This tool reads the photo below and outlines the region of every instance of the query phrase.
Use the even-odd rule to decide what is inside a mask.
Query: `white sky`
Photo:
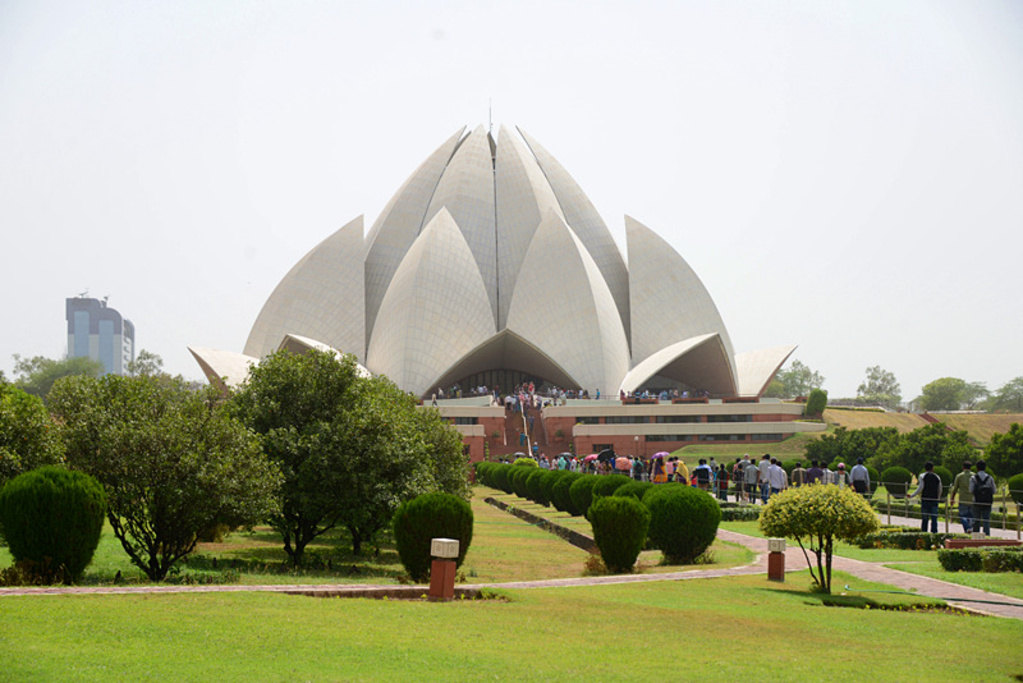
[[[1021,232],[1023,225],[1023,2],[865,2],[479,2],[148,2],[0,0],[0,291],[0,369],[11,375],[12,354],[60,356],[67,350],[63,299],[88,289],[137,324],[137,346],[160,354],[171,372],[202,378],[185,345],[241,350],[256,315],[275,285],[304,253],[351,218],[364,213],[367,227],[414,168],[459,126],[485,124],[492,99],[494,124],[519,125],[545,145],[580,183],[624,249],[623,214],[629,213],[666,238],[695,269],[715,299],[738,351],[795,342],[796,357],[824,375],[831,397],[852,396],[870,364],[894,371],[908,400],[935,377],[954,376],[996,387],[1022,373]]]

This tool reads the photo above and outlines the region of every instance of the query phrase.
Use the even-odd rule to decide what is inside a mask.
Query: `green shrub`
[[[590,474],[584,474],[573,482],[570,487],[569,491],[573,504],[573,509],[579,511],[572,513],[585,516],[592,502],[593,496],[593,488],[598,482],[601,476]]]
[[[490,486],[488,475],[494,463],[482,461],[474,464],[475,478],[477,482],[486,485]]]
[[[616,488],[613,495],[617,497],[628,496],[634,497],[641,501],[646,491],[654,487],[654,483],[635,480]]]
[[[721,517],[721,511],[714,499],[705,491],[682,484],[673,484],[656,485],[645,494],[642,502],[651,511],[651,520],[648,534],[652,545],[662,551],[667,564],[689,564],[704,552],[714,540]]]
[[[869,465],[864,465],[867,469],[869,475],[870,481],[870,493],[873,494],[879,486],[880,481],[880,477],[879,473],[877,469]]]
[[[515,466],[522,466],[534,468],[538,468],[538,463],[533,459],[529,457],[518,457],[512,464]]]
[[[531,468],[512,465],[512,472],[510,476],[512,483],[513,492],[520,497],[529,499],[529,492],[527,486],[527,479],[532,475],[540,470],[537,468]]]
[[[545,501],[544,505],[549,505],[553,504],[553,492],[554,486],[558,479],[567,474],[567,470],[560,470],[554,469],[549,471],[544,471],[543,476],[540,481],[541,491]]]
[[[827,405],[828,393],[824,390],[816,388],[810,391],[805,408],[805,415],[810,416],[817,417],[821,416]]]
[[[451,538],[459,541],[459,553],[455,566],[460,566],[471,543],[473,531],[473,513],[468,503],[457,496],[440,492],[421,495],[400,505],[395,513],[393,521],[393,532],[400,560],[414,581],[424,582],[429,578],[431,561],[431,539],[436,538]]]
[[[739,507],[722,508],[721,513],[721,521],[755,521],[759,519],[762,506],[747,505]]]
[[[633,481],[630,477],[619,474],[612,474],[610,475],[604,475],[599,477],[599,481],[593,486],[593,496],[612,496],[617,489]]]
[[[651,515],[648,509],[634,497],[603,496],[594,501],[589,510],[589,518],[592,528],[595,542],[600,551],[604,563],[610,571],[617,573],[629,573],[645,543]]]
[[[1023,546],[1013,548],[986,548],[944,549],[938,551],[938,561],[946,571],[989,572],[998,572],[1023,571]]]
[[[797,464],[803,461],[797,460],[785,460],[781,465],[786,473],[790,477]],[[731,475],[731,468],[729,472]]]
[[[581,514],[576,508],[570,494],[571,485],[583,475],[577,472],[566,472],[555,482],[552,492],[552,502],[557,510],[568,513],[574,516]]]
[[[525,486],[528,499],[543,506],[550,505],[542,489],[542,481],[544,477],[551,473],[547,470],[536,468],[525,478]]]
[[[1008,487],[1012,498],[1017,505],[1023,505],[1023,473],[1012,476],[1008,481]]]
[[[16,563],[30,563],[34,571],[49,580],[59,579],[69,584],[78,578],[90,562],[98,544],[106,509],[106,500],[102,486],[90,475],[53,466],[45,466],[18,476],[8,482],[0,492],[0,515],[10,550]]]
[[[947,491],[952,482],[954,477],[949,469],[941,465],[937,465],[933,467],[933,472],[938,475],[942,483],[943,490]]]
[[[508,464],[496,464],[489,472],[489,477],[493,487],[499,489],[508,494],[513,493],[510,476],[512,471],[512,466]]]
[[[883,530],[866,534],[856,539],[857,545],[861,548],[884,548],[910,550],[929,550],[944,547],[945,540],[952,538],[964,538],[964,534],[946,533],[933,533],[916,530],[907,531],[902,529],[895,530]]]
[[[891,495],[896,498],[904,498],[908,492],[908,487],[914,475],[906,468],[899,466],[893,466],[883,471],[880,476],[882,481]]]

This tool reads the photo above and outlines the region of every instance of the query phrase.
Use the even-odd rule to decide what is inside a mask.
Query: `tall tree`
[[[141,349],[134,359],[127,364],[126,368],[128,376],[150,376],[162,374],[163,362],[162,357],[145,349]]]
[[[812,389],[823,387],[825,379],[821,374],[813,370],[798,360],[793,360],[789,368],[780,371],[772,381],[765,392],[765,396],[770,396],[786,398],[792,398],[800,396],[807,396]]]
[[[867,367],[865,381],[859,385],[857,392],[857,398],[860,403],[883,406],[890,409],[896,409],[901,402],[901,388],[893,373],[878,366]]]
[[[904,467],[915,473],[922,472],[925,462],[930,461],[937,465],[942,465],[954,472],[961,470],[963,461],[976,459],[977,449],[970,443],[968,433],[964,430],[950,430],[944,423],[933,423],[904,434],[898,438],[881,444],[876,455],[871,462],[879,471],[894,466]]]
[[[1011,380],[998,389],[993,397],[992,408],[995,410],[1000,410],[1012,412],[1023,412],[1023,376]]]
[[[433,411],[419,411],[414,398],[398,390],[387,378],[364,378],[358,374],[353,357],[315,351],[299,355],[284,351],[271,355],[250,370],[248,382],[230,399],[237,415],[262,437],[264,452],[284,472],[280,511],[269,520],[283,538],[285,551],[295,565],[300,564],[308,543],[336,526],[348,526],[356,553],[388,521],[399,503],[423,492],[442,490],[466,495],[467,466],[458,434]]]
[[[989,467],[989,473],[1005,477],[1009,477],[1023,472],[1023,427],[1018,423],[1013,423],[1007,432],[993,435],[985,451],[985,458]]]
[[[948,410],[971,409],[989,393],[984,384],[980,382],[967,382],[959,378],[945,377],[934,380],[923,387],[921,396],[916,402],[922,410],[933,411]]]
[[[93,475],[105,488],[108,500],[108,521],[130,559],[152,580],[162,580],[173,565],[195,548],[199,533],[219,524],[234,526],[256,523],[272,513],[281,473],[263,457],[257,437],[226,412],[214,390],[193,391],[181,380],[163,375],[128,378],[109,374],[101,378],[71,377],[58,380],[50,395],[51,409],[61,420],[69,465]]]
[[[22,473],[44,465],[58,463],[62,455],[61,444],[54,425],[41,399],[9,384],[0,383],[0,488],[8,480]]]
[[[103,367],[101,363],[86,357],[69,357],[58,360],[37,356],[30,358],[24,358],[14,353],[15,364],[14,369],[15,374],[14,383],[28,393],[45,399],[56,380],[66,376],[78,376],[99,377],[103,372]]]

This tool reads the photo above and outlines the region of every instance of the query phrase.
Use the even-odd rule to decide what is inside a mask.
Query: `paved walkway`
[[[64,587],[60,586],[13,588],[0,588],[0,597],[42,595],[157,594],[231,592],[268,592],[289,594],[374,597],[417,597],[427,591],[427,586],[410,586],[353,584],[286,585],[131,586]],[[892,569],[879,564],[835,556],[833,560],[833,570],[845,572],[866,581],[886,584],[924,596],[944,599],[952,605],[980,613],[1023,620],[1023,600]],[[718,539],[744,545],[757,555],[751,564],[739,567],[660,573],[603,576],[497,583],[459,584],[459,590],[474,590],[486,588],[525,589],[635,583],[763,574],[767,572],[767,540],[719,528]],[[786,546],[786,572],[807,572],[806,559],[798,546]],[[1006,604],[990,604],[971,600],[989,601]]]
[[[993,538],[1002,538],[1006,539],[1019,540],[1023,535],[1018,533],[1015,529],[1002,529],[1000,520],[997,524],[991,523],[990,536]],[[896,515],[893,509],[893,513],[890,518],[893,525],[899,525],[919,529],[921,520],[918,518],[911,518]],[[958,516],[952,520],[951,519],[948,525],[947,533],[963,533],[962,525],[959,523]],[[945,521],[942,516],[938,521],[938,530],[942,533],[946,533]],[[882,511],[879,514],[879,518],[882,524],[888,524],[889,516]]]

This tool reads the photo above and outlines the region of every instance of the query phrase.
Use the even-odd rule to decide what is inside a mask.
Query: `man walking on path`
[[[807,470],[803,468],[801,462],[797,462],[795,467],[792,472],[791,477],[791,485],[795,487],[801,486],[806,483],[806,478]]]
[[[744,478],[746,489],[746,493],[747,501],[751,504],[756,502],[759,474],[759,469],[755,463],[751,460],[747,460],[745,465]]]
[[[870,477],[869,472],[864,464],[864,459],[859,457],[856,464],[852,468],[850,472],[850,477],[851,483],[855,491],[866,498],[869,498],[870,484]]]
[[[769,454],[764,454],[758,465],[759,473],[758,481],[760,488],[761,500],[763,504],[767,504],[770,494],[770,488],[769,471],[771,464]]]
[[[823,476],[823,470],[820,468],[817,460],[811,460],[811,466],[807,472],[806,479],[806,484],[820,483]]]
[[[771,496],[779,493],[788,486],[788,478],[786,472],[781,466],[778,460],[772,458],[770,461],[770,466],[768,470],[768,475],[771,492]]]
[[[965,461],[963,465],[963,470],[957,474],[951,486],[950,505],[954,505],[957,497],[959,497],[958,514],[965,533],[970,533],[973,528],[972,510],[973,502],[973,496],[970,490],[970,481],[972,477],[970,461]]]
[[[908,497],[912,498],[920,495],[921,505],[921,530],[927,532],[927,521],[930,519],[931,533],[938,533],[937,519],[938,507],[942,492],[942,484],[939,476],[933,472],[934,466],[929,460],[925,464],[925,471],[918,476],[918,488]]]
[[[976,463],[977,473],[971,478],[970,491],[973,496],[973,532],[981,531],[982,522],[984,534],[990,536],[990,514],[996,487],[993,478],[986,471],[986,462],[981,460]]]

